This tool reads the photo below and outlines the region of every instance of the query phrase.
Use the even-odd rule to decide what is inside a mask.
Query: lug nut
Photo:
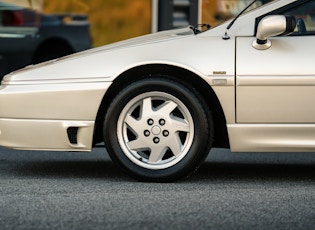
[[[147,121],[148,125],[153,125],[154,123],[153,119],[148,119]]]
[[[158,137],[155,137],[154,139],[153,137],[153,141],[156,145],[157,144],[161,141],[160,140]]]
[[[169,136],[169,131],[168,130],[164,130],[163,133],[164,138],[165,137]]]
[[[147,138],[150,134],[150,131],[149,130],[145,130],[144,133],[144,134]]]
[[[160,119],[159,122],[159,124],[162,126],[166,124],[164,123],[166,123],[164,119]]]

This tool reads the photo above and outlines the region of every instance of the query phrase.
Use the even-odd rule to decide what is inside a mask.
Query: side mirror
[[[294,16],[275,15],[271,15],[263,18],[259,23],[257,28],[256,39],[253,43],[253,47],[259,50],[263,50],[267,49],[271,47],[271,41],[267,37],[281,35],[285,35],[293,32],[296,26],[296,21]]]

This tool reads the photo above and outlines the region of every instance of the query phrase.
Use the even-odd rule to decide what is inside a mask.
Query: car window
[[[295,17],[297,21],[297,26],[293,34],[294,35],[304,35],[315,34],[315,2],[314,0],[305,3],[294,8],[284,12],[283,14],[296,16]]]

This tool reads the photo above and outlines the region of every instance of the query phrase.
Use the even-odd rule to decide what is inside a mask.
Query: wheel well
[[[59,38],[51,38],[49,39],[44,41],[39,45],[34,54],[32,59],[32,63],[36,64],[37,63],[49,60],[50,59],[56,58],[67,55],[75,52],[73,48],[68,42],[63,39]]]
[[[98,112],[95,125],[94,144],[99,143],[103,141],[103,120],[110,103],[123,87],[133,82],[151,75],[158,75],[167,76],[188,86],[196,89],[201,95],[211,110],[213,119],[214,129],[214,140],[213,147],[229,148],[229,142],[225,116],[223,110],[219,101],[211,86],[202,79],[193,73],[185,69],[169,65],[147,65],[136,67],[125,72],[116,79],[106,93],[104,97]]]

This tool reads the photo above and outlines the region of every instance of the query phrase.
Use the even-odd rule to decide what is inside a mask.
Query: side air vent
[[[68,138],[70,143],[73,144],[78,144],[77,137],[78,131],[78,127],[69,127],[67,130]]]

